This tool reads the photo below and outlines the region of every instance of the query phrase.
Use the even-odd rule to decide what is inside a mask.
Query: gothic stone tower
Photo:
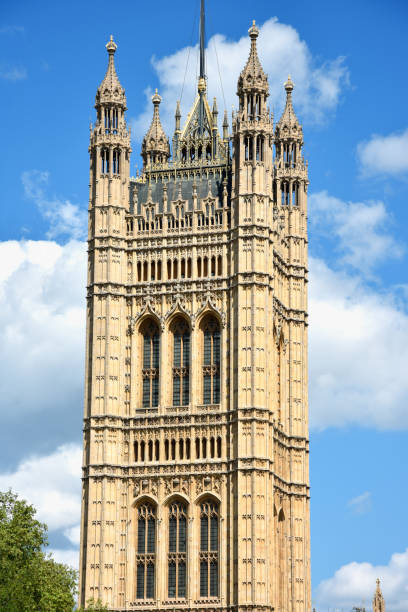
[[[257,55],[258,28],[252,24],[250,56],[238,80],[239,110],[233,115],[231,136],[226,113],[219,133],[217,104],[208,105],[204,50],[204,17],[202,13],[198,94],[183,130],[177,104],[172,150],[159,118],[160,95],[153,95],[153,120],[142,144],[143,172],[136,178],[129,177],[130,135],[125,121],[126,99],[114,67],[115,42],[108,42],[109,66],[96,97],[97,123],[91,128],[86,383],[84,431],[83,496],[80,574],[80,603],[99,598],[112,610],[197,610],[310,612],[310,591],[307,357],[307,167],[302,156],[303,135],[292,105],[293,81],[286,81],[286,107],[275,129],[267,104],[269,85]]]

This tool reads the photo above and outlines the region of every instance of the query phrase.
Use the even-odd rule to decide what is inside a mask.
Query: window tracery
[[[186,597],[187,565],[187,510],[186,505],[179,501],[171,504],[169,508],[168,556],[168,595],[169,599],[180,599]]]
[[[201,503],[200,510],[200,551],[199,555],[200,565],[200,598],[218,597],[219,587],[218,580],[219,542],[219,504],[212,500],[207,500]]]
[[[155,590],[156,543],[156,510],[154,506],[148,502],[138,507],[136,558],[136,599],[153,599]]]

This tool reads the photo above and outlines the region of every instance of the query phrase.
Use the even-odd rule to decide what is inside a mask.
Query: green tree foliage
[[[56,563],[51,557],[43,552],[43,548],[47,546],[47,526],[33,518],[36,512],[34,507],[21,500],[11,491],[4,493],[0,492],[0,612],[72,612],[75,603],[76,583],[76,571],[63,564]]]

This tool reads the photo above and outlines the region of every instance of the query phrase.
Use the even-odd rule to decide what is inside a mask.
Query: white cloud
[[[3,66],[0,70],[0,78],[4,80],[12,81],[13,82],[23,80],[27,78],[27,72],[24,67],[10,66]]]
[[[371,508],[371,492],[365,492],[360,495],[353,498],[347,503],[348,507],[356,514],[364,514],[368,512]]]
[[[310,319],[310,404],[311,426],[318,428],[355,424],[383,429],[403,429],[408,427],[408,414],[406,407],[408,400],[408,379],[405,366],[408,362],[408,314],[398,306],[391,294],[378,293],[363,284],[359,277],[333,271],[320,259],[310,258],[310,298],[309,303]]]
[[[78,549],[47,549],[47,553],[51,554],[53,558],[56,562],[65,564],[72,567],[78,571],[79,565],[79,553]]]
[[[343,566],[335,572],[334,576],[321,582],[316,591],[316,599],[318,606],[318,610],[324,610],[337,608],[347,610],[355,606],[363,604],[371,610],[371,602],[374,594],[377,578],[381,579],[381,587],[386,604],[387,612],[406,612],[408,608],[408,548],[404,553],[394,553],[387,565],[374,566],[368,562],[362,563],[353,562]]]
[[[86,256],[86,244],[81,242],[72,241],[63,246],[51,241],[7,241],[0,244],[0,360],[2,364],[0,379],[2,395],[2,418],[18,418],[39,412],[48,413],[51,419],[71,418],[82,413],[82,386],[84,371]]]
[[[80,505],[81,471],[82,451],[78,445],[69,444],[58,447],[51,455],[39,456],[34,455],[22,461],[12,473],[0,473],[0,490],[6,490],[10,488],[21,497],[36,508],[38,520],[46,523],[51,530],[76,527],[81,510]],[[75,532],[71,530],[67,533],[73,536]]]
[[[336,238],[336,247],[343,252],[342,261],[366,272],[384,258],[399,257],[403,254],[403,249],[387,230],[392,220],[383,202],[379,201],[359,202],[345,202],[322,191],[311,195],[309,199],[309,221],[312,231],[325,237],[331,236]]]
[[[307,45],[292,26],[281,23],[274,17],[267,20],[260,28],[258,49],[261,62],[269,77],[270,91],[269,106],[277,111],[281,111],[284,100],[283,84],[289,72],[296,84],[294,96],[295,105],[303,119],[314,122],[321,122],[329,112],[333,111],[339,102],[342,91],[348,84],[348,70],[342,57],[322,63],[313,57]],[[180,98],[188,57],[189,61],[181,104],[184,121],[196,94],[196,71],[198,46],[182,48],[171,55],[159,59],[152,57],[152,63],[159,80],[159,92],[163,98],[161,117],[167,133],[171,135],[174,129],[174,116],[176,101]],[[250,38],[246,35],[236,41],[228,40],[223,34],[216,34],[208,41],[207,62],[209,97],[217,96],[219,111],[223,113],[223,95],[220,84],[217,61],[217,55],[222,81],[223,90],[226,97],[226,107],[229,113],[232,105],[237,105],[236,90],[238,76],[247,61],[250,45]],[[151,87],[146,90],[146,110],[133,121],[133,132],[137,139],[142,139],[152,118]]]
[[[36,204],[44,218],[48,221],[50,226],[46,236],[51,239],[63,235],[76,240],[84,239],[86,237],[87,225],[87,213],[77,205],[67,200],[64,201],[57,198],[49,198],[46,193],[49,181],[49,173],[44,171],[32,170],[23,172],[22,176],[22,180],[26,197],[33,200]]]
[[[390,175],[394,176],[401,175],[408,172],[408,128],[404,131],[399,133],[395,133],[385,136],[373,135],[370,140],[360,143],[357,148],[357,152],[361,166],[362,174],[367,176],[378,175]]]
[[[64,532],[64,536],[71,542],[71,544],[79,546],[80,540],[80,526],[79,524],[65,530]]]

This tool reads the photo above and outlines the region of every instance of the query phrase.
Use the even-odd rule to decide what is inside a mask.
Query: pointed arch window
[[[183,406],[188,405],[189,401],[190,387],[190,330],[186,321],[182,318],[178,318],[173,325],[173,406]]]
[[[187,567],[187,509],[186,505],[178,501],[171,504],[169,508],[169,520],[168,563],[168,595],[169,599],[181,599],[186,597]]]
[[[202,367],[203,373],[203,404],[218,404],[220,400],[220,330],[218,322],[214,317],[207,317],[204,321],[202,326],[203,336],[203,363]]]
[[[155,590],[156,543],[156,509],[152,504],[146,503],[138,507],[136,558],[136,599],[153,599]]]
[[[205,500],[200,507],[200,598],[218,597],[219,593],[219,504],[212,500]]]
[[[142,399],[143,408],[150,408],[157,407],[159,402],[159,369],[160,347],[160,338],[158,326],[154,321],[148,320],[142,329],[143,343],[143,357],[142,378],[143,382]]]

